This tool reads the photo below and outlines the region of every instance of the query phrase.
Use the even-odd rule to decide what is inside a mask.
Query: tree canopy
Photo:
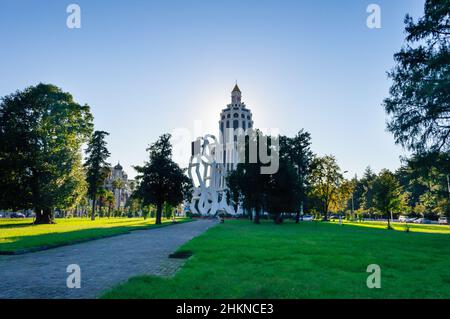
[[[275,222],[281,222],[280,215],[284,212],[298,212],[306,196],[307,176],[309,174],[312,155],[310,148],[310,134],[301,130],[294,138],[283,136],[274,137],[264,136],[259,130],[250,130],[246,139],[245,145],[240,145],[246,149],[240,153],[245,154],[245,161],[237,165],[237,169],[229,173],[227,177],[227,183],[230,190],[230,196],[236,204],[241,203],[246,210],[250,212],[250,216],[254,211],[254,222],[259,223],[260,211],[267,211],[274,217]],[[279,157],[279,163],[278,170],[271,174],[263,174],[261,169],[265,165],[260,157],[261,153]],[[250,161],[250,143],[256,146],[255,150],[257,154],[255,162]]]
[[[71,95],[51,84],[40,84],[17,92],[2,98],[0,106],[0,170],[0,208],[9,209],[34,209],[36,213],[36,223],[52,223],[52,209],[64,206],[73,206],[84,195],[86,187],[83,176],[81,160],[81,145],[87,141],[92,131],[92,117],[89,106],[76,103]]]
[[[328,215],[333,206],[338,202],[338,191],[340,186],[343,181],[343,176],[334,156],[326,155],[327,156],[313,158],[311,175],[309,176],[311,185],[309,194],[311,198],[311,200],[323,215],[325,220],[328,220]]]
[[[162,210],[164,203],[174,206],[180,204],[188,195],[192,188],[191,180],[185,175],[184,170],[179,167],[172,159],[172,146],[170,142],[171,134],[164,134],[146,150],[149,152],[149,161],[142,166],[136,166],[134,167],[138,173],[137,179],[140,181],[136,191],[135,197],[142,199],[144,206],[152,204],[157,206],[156,219],[156,224],[161,224]]]
[[[88,187],[88,194],[92,201],[92,210],[91,219],[95,220],[95,211],[98,193],[104,188],[104,182],[110,173],[110,165],[107,161],[110,155],[106,143],[105,138],[109,133],[102,131],[95,131],[90,141],[86,150],[87,157],[84,166],[86,170]]]
[[[409,149],[416,152],[433,151],[450,151],[450,145],[450,0],[427,0],[425,4],[425,15],[416,22],[409,15],[405,18],[406,30],[406,45],[394,57],[397,65],[388,75],[393,81],[390,91],[390,95],[384,102],[385,110],[389,116],[388,129],[394,135],[396,142]]]

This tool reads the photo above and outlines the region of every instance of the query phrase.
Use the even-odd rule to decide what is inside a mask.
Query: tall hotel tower
[[[231,104],[228,104],[226,108],[221,111],[221,118],[219,122],[220,130],[220,138],[219,140],[224,149],[223,156],[223,162],[225,165],[225,170],[230,171],[236,169],[238,162],[237,142],[239,133],[244,132],[248,129],[253,127],[252,113],[251,112],[242,101],[242,94],[237,84],[236,84],[231,94]]]

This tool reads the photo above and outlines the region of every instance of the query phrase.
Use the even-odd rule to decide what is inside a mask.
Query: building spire
[[[241,93],[241,92],[238,86],[237,81],[236,82],[236,83],[232,92],[237,92]]]
[[[237,80],[236,83],[231,94],[232,105],[233,104],[240,104],[241,102],[241,92],[237,84]]]

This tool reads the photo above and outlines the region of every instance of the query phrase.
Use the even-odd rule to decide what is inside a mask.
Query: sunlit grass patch
[[[69,219],[57,219],[56,224],[44,225],[32,225],[33,219],[27,219],[16,220],[8,219],[0,219],[0,251],[5,252],[12,252],[48,246],[54,246],[120,234],[134,230],[155,227],[154,223],[155,219],[131,218],[98,218],[94,221],[84,218],[73,218]],[[163,223],[171,223],[173,219],[163,219]],[[185,219],[176,219],[179,221],[185,221]]]
[[[408,226],[410,232],[431,233],[450,234],[450,226],[446,225],[426,224],[402,223],[394,222],[390,224],[392,228],[397,231],[406,231],[406,227]],[[343,225],[350,225],[354,226],[374,228],[383,229],[387,229],[387,222],[383,221],[382,222],[374,221],[354,222],[346,221],[342,221]],[[333,223],[338,223],[337,221],[333,221]]]

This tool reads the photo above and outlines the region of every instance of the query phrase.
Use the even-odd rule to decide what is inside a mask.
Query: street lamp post
[[[354,221],[354,192],[352,189],[352,200],[351,198],[352,202],[352,217]]]
[[[352,193],[352,218],[353,216],[353,191]],[[348,170],[347,170],[342,173],[344,174],[348,173]],[[345,206],[344,209],[345,210]],[[345,215],[345,211],[344,212]]]
[[[449,199],[450,201],[450,177],[448,173],[447,175],[447,184]],[[447,213],[450,213],[448,210],[447,208]]]
[[[450,178],[448,174],[447,175],[447,184],[448,190],[449,200],[450,198]]]

